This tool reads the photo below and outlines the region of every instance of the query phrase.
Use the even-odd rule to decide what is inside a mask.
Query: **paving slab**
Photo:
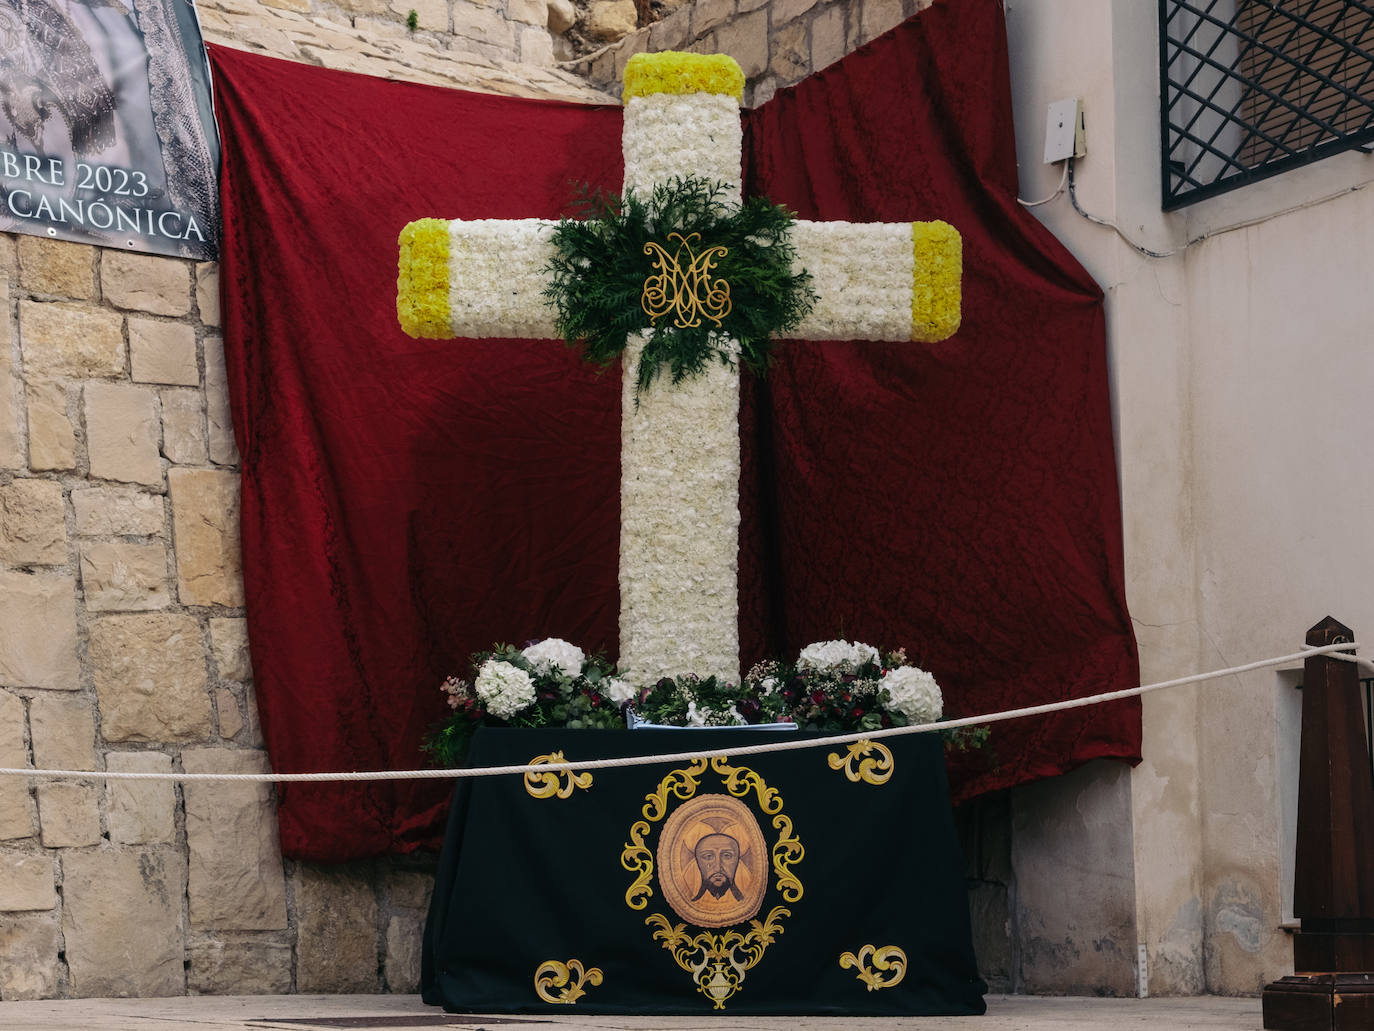
[[[184,997],[161,999],[100,999],[0,1002],[0,1028],[10,1031],[400,1031],[435,1028],[458,1031],[557,1031],[558,1027],[591,1031],[687,1031],[716,1028],[725,1031],[881,1031],[955,1029],[974,1031],[1104,1031],[1261,1031],[1260,1000],[1251,998],[1195,997],[1146,1000],[1025,996],[989,996],[987,1016],[951,1018],[717,1017],[604,1016],[574,1013],[519,1015],[446,1014],[423,1004],[417,996],[296,996]]]

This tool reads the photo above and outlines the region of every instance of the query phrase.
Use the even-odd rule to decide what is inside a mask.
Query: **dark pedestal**
[[[1302,726],[1294,911],[1302,926],[1294,937],[1294,975],[1266,985],[1262,997],[1264,1028],[1274,1031],[1374,1031],[1374,794],[1357,672],[1353,665],[1324,655],[1307,658],[1304,667]],[[1321,646],[1353,641],[1352,631],[1329,617],[1308,631],[1307,644]]]
[[[1374,977],[1369,974],[1328,974],[1307,976],[1290,976],[1266,986],[1262,998],[1263,1028],[1285,1031],[1369,1031],[1374,1028]]]

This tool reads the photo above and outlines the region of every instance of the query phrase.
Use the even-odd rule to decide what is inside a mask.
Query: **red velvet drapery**
[[[222,292],[234,425],[243,459],[243,558],[256,691],[272,764],[279,772],[415,767],[422,732],[444,712],[437,684],[479,647],[552,635],[615,654],[619,370],[598,377],[557,341],[411,341],[394,323],[396,233],[413,217],[557,217],[573,196],[573,181],[618,188],[620,110],[470,94],[337,73],[213,48],[217,108],[224,138]],[[941,217],[961,228],[966,246],[965,327],[939,345],[785,344],[767,382],[750,384],[745,405],[741,622],[745,662],[840,634],[908,650],[938,674],[951,711],[968,713],[1127,686],[1136,680],[1135,648],[1125,607],[1100,292],[1060,246],[1016,204],[1004,33],[996,0],[937,5],[746,117],[746,184],[809,217],[890,220]],[[448,788],[435,782],[284,787],[279,812],[286,855],[335,861],[435,844]],[[1139,755],[1139,708],[1125,704],[997,728],[991,748],[951,768],[959,798],[1063,771],[1094,757]]]

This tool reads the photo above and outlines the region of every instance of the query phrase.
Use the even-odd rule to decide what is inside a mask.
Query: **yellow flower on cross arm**
[[[448,335],[450,324],[449,282],[449,224],[447,220],[425,218],[407,224],[399,235],[400,255],[397,302],[398,319],[402,328],[409,336],[433,338]]]
[[[962,241],[959,232],[946,222],[937,221],[911,223],[914,261],[912,291],[912,341],[929,343],[939,342],[953,335],[961,323]]]

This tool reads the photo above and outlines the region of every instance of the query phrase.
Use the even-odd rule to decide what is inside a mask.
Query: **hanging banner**
[[[218,188],[219,144],[212,113],[208,70],[194,8],[188,0],[0,0],[0,230],[205,261],[217,257],[219,231]]]

